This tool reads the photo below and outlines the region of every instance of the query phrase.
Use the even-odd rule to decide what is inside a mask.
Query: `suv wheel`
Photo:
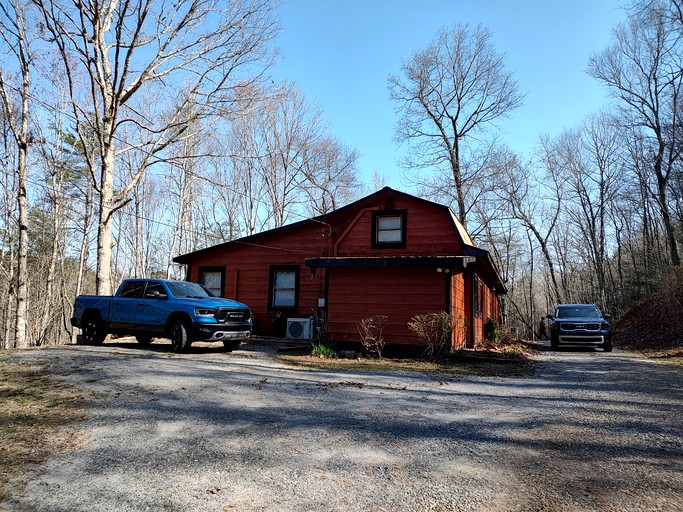
[[[612,350],[612,343],[610,342],[606,342],[603,344],[603,348],[605,352],[611,352]]]
[[[559,348],[559,340],[558,336],[554,335],[551,335],[551,349],[554,350],[558,350]]]

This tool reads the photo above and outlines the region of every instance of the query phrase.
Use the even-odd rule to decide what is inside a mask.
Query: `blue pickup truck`
[[[251,335],[253,322],[250,309],[242,303],[218,297],[202,285],[194,282],[153,279],[129,279],[122,282],[114,296],[101,296],[81,295],[76,297],[73,316],[71,320],[72,326],[82,329],[82,339],[87,344],[102,344],[108,334],[134,335],[140,344],[147,345],[156,337],[170,338],[174,352],[186,351],[193,341],[222,341],[227,350],[232,350]]]

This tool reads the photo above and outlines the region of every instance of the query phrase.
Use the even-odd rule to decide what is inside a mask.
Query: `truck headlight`
[[[211,317],[215,316],[216,312],[216,310],[215,309],[205,308],[196,308],[194,313],[198,316],[211,316]]]

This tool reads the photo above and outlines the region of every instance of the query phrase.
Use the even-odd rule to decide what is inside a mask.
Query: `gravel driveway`
[[[274,361],[266,351],[252,347],[229,354],[205,348],[182,356],[109,344],[101,347],[68,347],[33,350],[16,355],[23,360],[50,361],[61,379],[99,395],[89,419],[81,426],[79,447],[23,476],[29,481],[25,493],[3,504],[8,510],[75,511],[332,511],[571,510],[683,510],[683,368],[653,362],[621,352],[542,352],[533,378],[458,378],[410,373],[362,373],[291,368]]]

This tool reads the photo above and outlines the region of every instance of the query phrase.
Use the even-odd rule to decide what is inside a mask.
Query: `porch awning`
[[[465,268],[479,261],[484,265],[480,269],[490,280],[491,285],[497,294],[506,294],[507,290],[490,261],[486,252],[475,248],[471,248],[472,252],[478,251],[477,255],[462,256],[397,256],[357,257],[343,257],[309,258],[305,259],[305,265],[314,273],[317,268],[348,267],[412,266],[417,267],[434,267],[440,270]]]
[[[470,263],[474,263],[477,259],[472,256],[378,256],[376,257],[339,257],[317,258],[308,258],[304,261],[306,266],[313,269],[318,268],[343,267],[366,266],[428,266],[441,267],[445,268],[450,267],[464,268]]]

